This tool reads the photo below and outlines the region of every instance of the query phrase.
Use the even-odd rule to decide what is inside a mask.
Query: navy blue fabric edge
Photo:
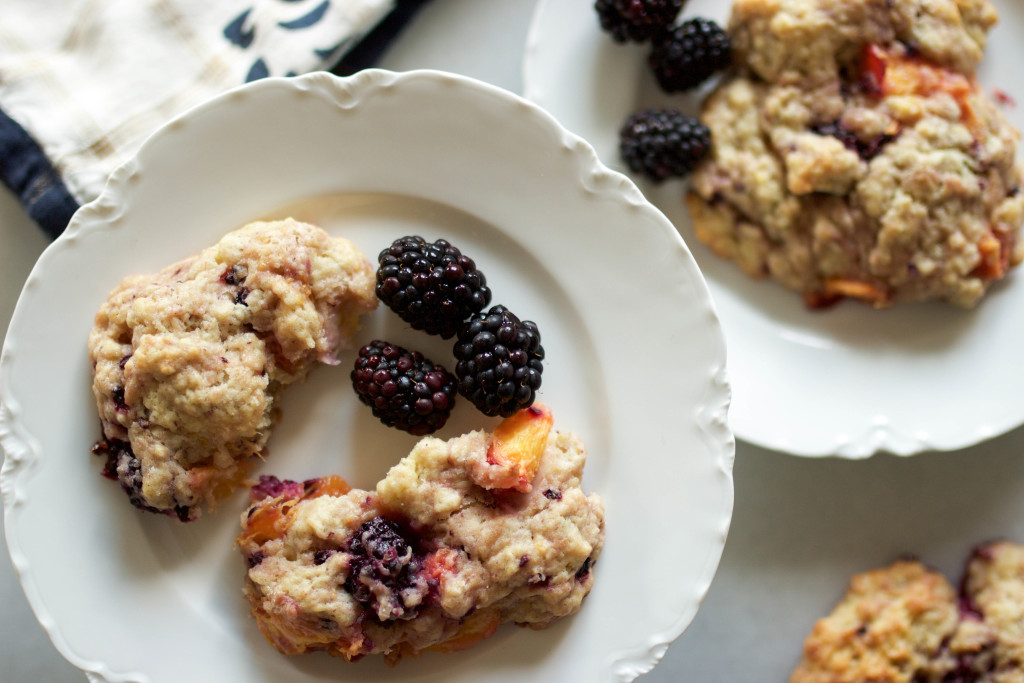
[[[28,214],[52,240],[63,232],[79,205],[72,196],[58,173],[42,149],[30,134],[0,108],[0,180],[16,194]]]
[[[344,54],[336,65],[329,70],[336,75],[347,76],[376,64],[393,41],[421,8],[431,0],[397,0],[394,8],[351,49]]]

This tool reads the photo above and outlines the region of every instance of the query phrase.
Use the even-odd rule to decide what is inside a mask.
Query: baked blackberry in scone
[[[960,625],[948,648],[952,672],[943,683],[1019,683],[1024,680],[1024,546],[1006,541],[998,541],[979,546],[971,556],[962,581],[961,610]]]
[[[277,396],[284,386],[303,378],[316,362],[336,363],[336,354],[355,331],[359,316],[375,309],[374,270],[363,254],[347,240],[331,237],[318,227],[290,220],[252,223],[228,234],[215,245],[156,274],[131,276],[122,281],[98,311],[87,345],[93,370],[93,390],[102,424],[103,438],[92,450],[107,458],[104,474],[118,480],[136,507],[192,520],[237,486],[265,445],[274,418]]]
[[[294,654],[322,650],[350,661],[375,653],[392,662],[428,650],[446,652],[462,649],[490,635],[505,621],[540,629],[578,610],[593,584],[593,567],[604,543],[603,506],[596,494],[586,495],[579,486],[586,455],[576,435],[551,430],[551,414],[545,407],[533,406],[501,422],[492,433],[476,431],[446,441],[426,436],[370,491],[350,489],[336,476],[299,483],[265,477],[251,491],[252,506],[242,516],[243,531],[236,542],[247,564],[244,592],[261,632],[281,653]]]
[[[800,293],[810,307],[821,307],[848,296],[881,308],[897,302],[938,299],[968,308],[977,303],[991,284],[1024,259],[1020,229],[1024,216],[1021,169],[1015,157],[1019,136],[975,80],[975,70],[997,16],[988,0],[736,0],[728,26],[736,69],[705,101],[701,117],[713,135],[712,155],[695,171],[687,201],[697,238],[756,278],[769,277]]]
[[[845,595],[829,616],[818,621],[804,644],[803,658],[791,676],[790,683],[923,683],[929,681],[942,681],[947,669],[942,649],[957,628],[957,594],[945,577],[916,561],[904,560],[887,567],[866,572],[853,577]]]

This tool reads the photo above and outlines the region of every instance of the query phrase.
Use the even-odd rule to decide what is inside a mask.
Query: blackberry
[[[596,0],[594,4],[602,30],[610,33],[614,41],[622,43],[629,41],[644,42],[669,31],[684,4],[684,0]]]
[[[355,390],[361,401],[372,408],[372,413],[386,425],[420,436],[434,432],[446,423],[456,399],[456,380],[443,366],[424,358],[422,354],[381,340],[375,340],[360,349],[350,376]]]
[[[620,154],[622,159],[631,170],[657,182],[661,182],[670,177],[682,177],[690,173],[711,149],[711,135],[709,129],[696,119],[673,109],[648,109],[632,115],[620,130]]]
[[[406,539],[399,524],[382,516],[377,516],[362,524],[345,544],[345,550],[350,554],[349,573],[343,584],[344,588],[356,601],[375,612],[382,621],[397,618],[411,618],[428,588],[421,571],[423,560]]]
[[[714,21],[702,18],[693,18],[682,23],[655,42],[648,60],[661,89],[668,93],[689,90],[697,87],[718,71],[726,69],[732,62],[730,39],[724,30]]]
[[[455,370],[459,392],[486,415],[507,417],[532,404],[540,386],[544,351],[540,343],[540,332],[533,321],[522,321],[504,306],[496,305],[485,313],[478,313],[462,325],[454,349],[454,355],[457,361]]]
[[[376,274],[376,295],[390,308],[415,329],[438,335],[446,339],[452,337],[463,320],[487,306],[492,298],[483,273],[478,270],[474,261],[444,239],[429,243],[419,236],[407,236],[396,240],[378,255],[379,267]]]
[[[142,490],[143,482],[141,463],[135,455],[129,442],[117,439],[102,439],[93,445],[91,452],[106,459],[101,473],[109,479],[119,482],[123,491],[128,495],[132,505],[140,510],[177,517],[181,521],[193,521],[198,515],[198,510],[180,504],[168,509],[155,508],[146,503]]]

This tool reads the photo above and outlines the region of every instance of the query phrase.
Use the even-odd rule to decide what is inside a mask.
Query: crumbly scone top
[[[348,240],[333,238],[317,227],[291,220],[253,223],[228,234],[215,245],[152,276],[126,277],[99,309],[88,343],[94,374],[93,390],[106,439],[118,453],[110,467],[138,506],[193,517],[199,504],[211,504],[244,475],[243,461],[263,448],[274,417],[274,397],[282,386],[303,378],[316,361],[334,363],[337,350],[353,333],[359,316],[374,308],[373,271],[367,259]]]
[[[701,118],[712,132],[713,153],[695,172],[687,201],[698,238],[719,255],[735,261],[753,278],[771,277],[804,295],[809,305],[818,307],[848,295],[882,307],[898,301],[942,299],[964,307],[974,306],[991,284],[1024,259],[1022,171],[1016,158],[1019,136],[973,76],[996,14],[988,1],[739,0],[730,21],[739,66],[705,101]]]

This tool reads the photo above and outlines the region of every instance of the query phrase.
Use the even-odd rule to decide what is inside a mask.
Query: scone
[[[956,630],[958,619],[956,592],[945,577],[916,561],[904,560],[887,567],[866,572],[853,578],[844,597],[829,615],[816,623],[804,646],[803,658],[791,676],[790,683],[922,683],[941,680],[946,668],[943,648]]]
[[[804,646],[803,656],[789,683],[1018,683],[1024,682],[1024,545],[998,540],[979,547],[971,554],[957,594],[946,578],[916,561],[903,561],[855,576],[844,598],[829,615],[816,623]]]
[[[962,612],[960,625],[949,646],[951,669],[956,677],[950,676],[950,681],[969,681],[977,683],[1021,683],[1024,679],[1024,546],[1007,541],[997,541],[979,547],[969,560],[963,581]]]
[[[988,0],[736,0],[728,26],[737,67],[706,100],[700,117],[712,132],[713,154],[695,171],[687,200],[697,238],[756,278],[771,278],[800,293],[810,307],[821,307],[848,296],[881,308],[899,302],[938,299],[966,308],[975,305],[991,285],[1024,259],[1020,230],[1024,215],[1021,169],[1015,157],[1019,136],[974,79],[996,13]]]
[[[105,474],[118,480],[135,507],[191,520],[239,485],[254,458],[262,453],[274,419],[277,395],[285,385],[302,379],[316,362],[336,363],[336,354],[355,331],[359,317],[375,308],[374,270],[363,254],[347,240],[331,237],[318,227],[288,219],[274,222],[256,222],[227,234],[219,243],[154,275],[136,275],[124,279],[98,311],[87,345],[93,371],[93,391],[102,425],[103,438],[92,450],[106,457]]]
[[[579,485],[585,461],[584,446],[574,434],[551,430],[550,412],[533,406],[503,421],[493,432],[475,431],[447,441],[427,436],[370,491],[350,489],[337,476],[297,483],[264,476],[252,490],[252,505],[242,517],[243,531],[236,542],[247,564],[244,592],[261,632],[281,653],[294,654],[321,650],[351,661],[373,653],[392,661],[428,650],[447,652],[462,649],[490,635],[505,621],[540,629],[578,610],[593,584],[593,568],[604,542],[603,504],[595,494],[586,495]]]

